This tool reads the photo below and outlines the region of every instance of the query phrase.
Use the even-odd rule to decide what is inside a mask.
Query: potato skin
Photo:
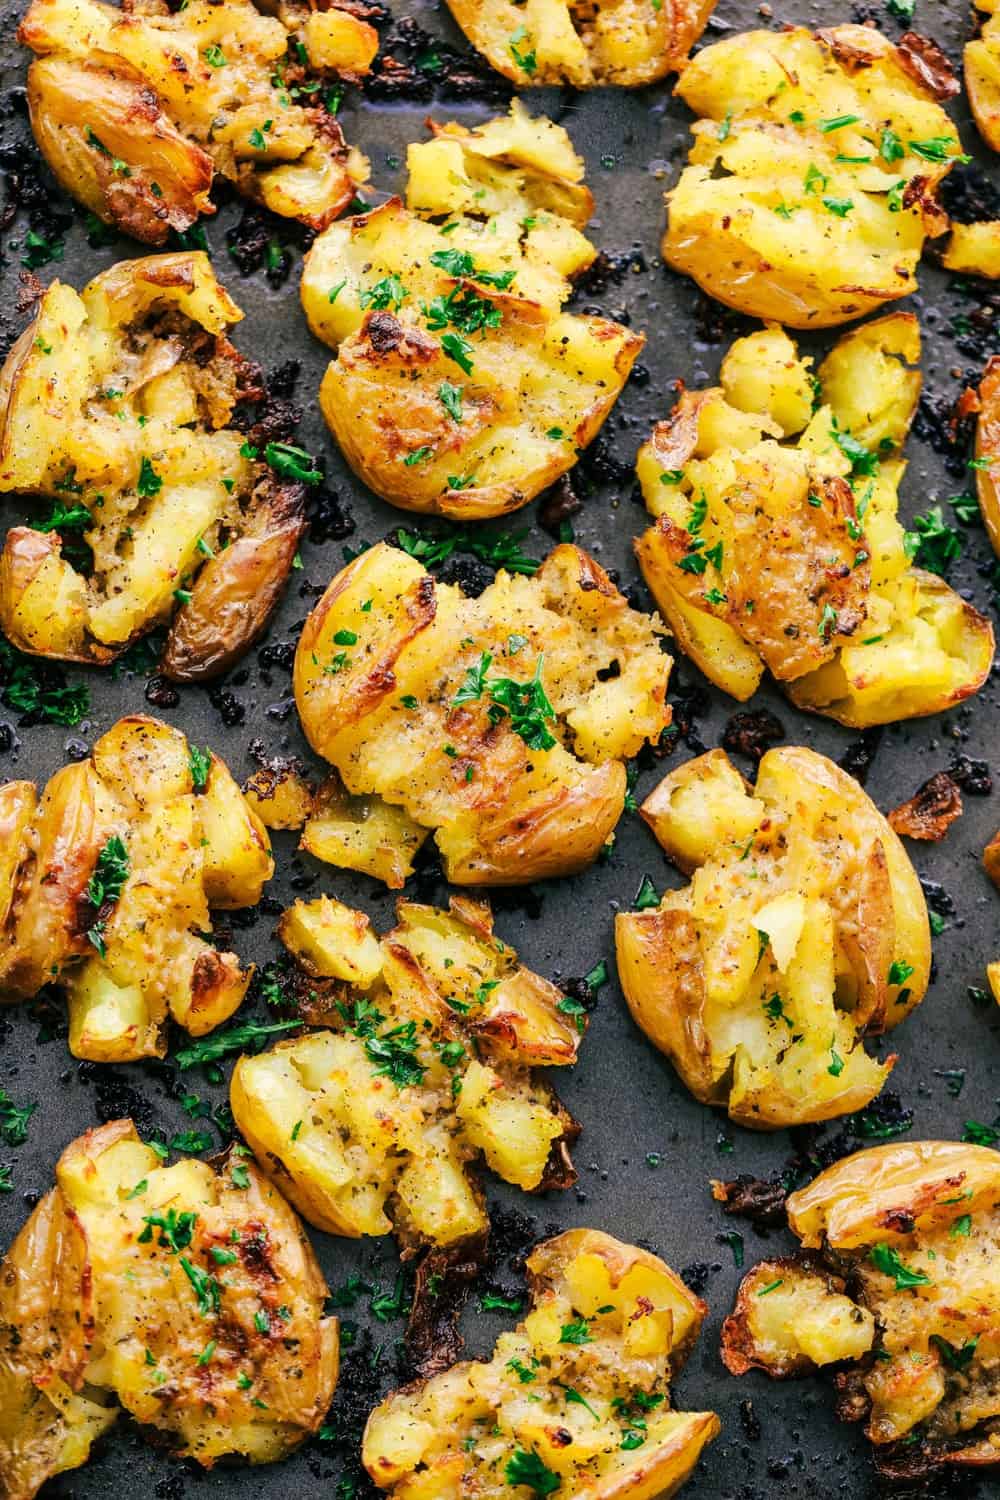
[[[997,60],[1000,55],[1000,22],[997,18],[995,0],[976,0],[976,9],[989,15],[978,37],[966,44],[963,56],[963,71],[969,102],[975,122],[985,142],[995,151],[1000,151],[1000,86],[997,81]]]
[[[616,944],[620,980],[632,1017],[653,1043],[671,1058],[688,1087],[702,1102],[727,1108],[731,1118],[751,1128],[771,1129],[834,1117],[867,1104],[883,1085],[894,1058],[877,1066],[863,1053],[861,1037],[893,1028],[924,995],[930,960],[929,928],[920,884],[899,840],[853,778],[813,751],[792,747],[768,751],[760,762],[756,795],[740,779],[721,749],[700,757],[667,776],[640,809],[669,856],[699,880],[684,893],[667,892],[658,909],[617,915]],[[782,872],[787,841],[815,875],[799,888]],[[836,1008],[837,986],[848,982],[845,971],[834,977],[835,944],[854,976],[850,1010]],[[768,873],[764,894],[744,878],[748,870]],[[785,1047],[783,1024],[803,1037],[795,1052]],[[851,897],[845,905],[839,877],[817,873],[838,867]],[[769,937],[761,947],[743,939],[755,930]]]
[[[583,868],[596,857],[622,810],[627,782],[621,760],[660,733],[669,716],[664,701],[668,664],[655,641],[658,625],[633,611],[597,564],[573,546],[557,547],[533,578],[500,575],[475,602],[435,580],[410,556],[380,543],[359,556],[335,578],[307,620],[296,654],[294,686],[304,732],[315,750],[333,764],[352,797],[375,797],[402,809],[410,823],[433,829],[453,883],[514,884]],[[552,746],[530,750],[505,714],[490,713],[483,662],[497,674],[525,681],[544,668],[544,690],[551,701]],[[474,668],[484,683],[477,694],[461,694],[463,683]],[[603,682],[596,674],[618,661],[620,676]],[[338,651],[337,636],[357,638],[353,648]],[[526,641],[507,654],[505,641]]]
[[[179,731],[148,716],[123,718],[96,742],[89,760],[64,767],[51,778],[39,801],[31,783],[8,783],[0,789],[0,830],[7,835],[0,867],[0,1003],[29,999],[45,984],[55,982],[67,990],[70,1014],[70,1048],[75,1056],[103,1062],[127,1061],[166,1052],[165,1024],[168,1014],[193,1035],[203,1035],[225,1020],[240,1004],[253,971],[242,967],[235,954],[219,951],[202,936],[211,930],[209,907],[234,908],[255,904],[274,868],[266,833],[222,763],[207,752],[204,781],[195,793],[190,745]],[[96,908],[90,897],[91,880],[113,840],[124,848],[124,872],[116,898]]]
[[[640,87],[683,68],[691,48],[700,37],[716,0],[667,0],[667,4],[636,6],[625,19],[622,12],[596,5],[592,24],[576,30],[574,11],[560,0],[545,0],[533,11],[526,12],[508,0],[448,0],[450,12],[471,42],[503,76],[520,87],[567,83],[575,88],[606,86]],[[542,36],[536,39],[531,23],[540,24]],[[529,67],[518,61],[518,55],[533,59]],[[523,34],[520,42],[512,42],[520,27]]]
[[[205,1468],[229,1454],[264,1463],[283,1456],[320,1427],[337,1381],[338,1321],[321,1316],[327,1287],[296,1216],[250,1162],[243,1165],[247,1185],[240,1189],[230,1176],[239,1159],[231,1153],[211,1164],[187,1160],[165,1169],[126,1119],[92,1130],[65,1149],[56,1167],[57,1184],[36,1209],[6,1257],[0,1282],[4,1327],[0,1349],[0,1491],[7,1500],[30,1500],[48,1476],[85,1463],[92,1441],[115,1422],[121,1408],[168,1440],[178,1455],[196,1458]],[[175,1249],[144,1216],[165,1213],[168,1203],[180,1213]],[[262,1331],[254,1317],[276,1318],[279,1302],[283,1307],[282,1338]],[[210,1249],[236,1244],[231,1260],[217,1261]],[[255,1390],[268,1400],[253,1406]],[[198,1363],[210,1340],[213,1353]]]
[[[348,205],[367,164],[347,151],[339,125],[324,109],[294,103],[275,80],[275,65],[292,42],[315,75],[366,73],[377,49],[377,32],[349,11],[332,6],[316,17],[297,4],[282,8],[280,19],[246,4],[190,0],[180,14],[156,7],[120,9],[96,0],[33,0],[17,34],[37,55],[28,74],[29,113],[36,140],[58,181],[101,219],[151,245],[164,245],[170,230],[183,231],[215,209],[208,194],[217,171],[243,195],[319,230]]]
[[[1000,356],[991,356],[987,362],[978,392],[980,408],[976,426],[975,457],[986,465],[976,470],[976,487],[980,511],[993,549],[1000,557],[1000,453]]]
[[[12,527],[0,553],[0,624],[9,640],[26,653],[105,665],[150,628],[175,616],[162,661],[165,674],[179,681],[203,681],[227,670],[263,631],[287,579],[305,523],[303,486],[279,480],[230,424],[236,402],[262,400],[261,371],[231,346],[225,331],[242,316],[200,252],[180,252],[125,262],[100,274],[79,294],[58,281],[48,287],[0,374],[0,490],[27,490],[65,503],[67,495],[91,516],[84,534],[95,555],[92,576],[78,574],[63,555],[60,533]],[[137,339],[144,352],[131,380],[121,375]]]
[[[527,1260],[532,1307],[516,1329],[500,1335],[490,1362],[461,1362],[389,1395],[369,1417],[362,1446],[362,1459],[373,1481],[391,1494],[414,1500],[456,1500],[471,1487],[486,1500],[506,1494],[506,1471],[516,1449],[533,1451],[560,1487],[580,1500],[656,1500],[673,1495],[690,1475],[704,1446],[719,1432],[714,1413],[679,1413],[669,1408],[668,1383],[691,1351],[707,1308],[659,1258],[595,1230],[577,1228],[538,1245]],[[561,1325],[582,1317],[600,1333],[584,1359],[560,1342]],[[636,1390],[641,1391],[646,1415],[638,1448],[622,1449],[622,1422]],[[557,1394],[569,1384],[589,1405],[590,1430],[586,1433],[573,1421],[573,1408]],[[489,1411],[494,1441],[481,1451],[476,1442],[482,1410]],[[517,1370],[530,1365],[535,1410],[526,1402]]]
[[[838,1412],[848,1420],[864,1418],[878,1468],[890,1474],[903,1446],[929,1470],[940,1464],[995,1465],[999,1460],[991,1435],[999,1412],[994,1380],[1000,1287],[994,1250],[1000,1194],[1000,1160],[990,1148],[955,1142],[899,1142],[858,1152],[838,1162],[788,1198],[789,1225],[807,1253],[753,1268],[741,1288],[736,1309],[724,1328],[724,1359],[736,1374],[753,1365],[779,1376],[842,1360],[860,1361],[835,1377],[842,1394]]]
[[[938,104],[918,47],[895,46],[871,28],[848,24],[815,33],[797,28],[777,36],[760,30],[730,37],[702,49],[683,71],[677,91],[698,115],[688,166],[668,198],[668,225],[662,253],[673,268],[691,275],[710,295],[748,315],[774,320],[795,328],[829,327],[856,318],[914,290],[916,268],[925,236],[941,233],[948,225],[934,192],[951,163],[930,164],[909,151],[887,171],[876,165],[844,166],[837,156],[867,153],[888,115],[902,139],[941,135],[962,150],[952,124]],[[862,122],[848,134],[825,135],[815,121],[838,112],[823,105],[832,96],[843,106],[857,77],[851,112]],[[908,185],[895,211],[886,194],[899,180]],[[820,190],[802,186],[810,167],[824,178]],[[826,201],[851,204],[839,214],[827,208]],[[789,112],[803,114],[802,124],[789,122]]]

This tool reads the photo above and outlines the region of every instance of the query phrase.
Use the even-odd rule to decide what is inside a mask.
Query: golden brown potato
[[[757,1265],[744,1280],[735,1309],[723,1329],[723,1359],[736,1375],[753,1366],[783,1377],[848,1359],[859,1363],[835,1379],[842,1392],[837,1411],[848,1420],[865,1420],[867,1437],[876,1445],[876,1463],[888,1470],[903,1462],[912,1472],[938,1463],[986,1465],[999,1463],[1000,1399],[995,1376],[1000,1350],[1000,1267],[995,1250],[1000,1223],[1000,1154],[986,1147],[941,1141],[895,1144],[864,1150],[837,1163],[788,1199],[788,1222],[807,1254]]]
[[[373,1481],[399,1500],[456,1500],[473,1493],[485,1500],[558,1494],[581,1500],[665,1500],[679,1489],[720,1427],[712,1412],[688,1413],[672,1410],[669,1385],[691,1351],[707,1308],[660,1258],[594,1229],[573,1229],[537,1246],[527,1261],[532,1308],[514,1330],[499,1335],[491,1360],[458,1362],[434,1377],[392,1393],[369,1417],[363,1442],[362,1459]]]
[[[640,0],[627,6],[604,0],[588,6],[576,0],[529,0],[521,5],[512,0],[448,0],[450,11],[471,42],[501,74],[520,87],[565,84],[577,89],[601,86],[639,87],[683,68],[690,50],[701,34],[717,0]]]
[[[942,263],[945,269],[958,274],[972,275],[995,279],[1000,278],[1000,221],[984,221],[968,224],[953,222],[950,235],[942,257]]]
[[[177,682],[208,679],[230,668],[264,629],[288,576],[304,526],[304,485],[280,479],[230,423],[236,402],[261,399],[260,371],[229,343],[225,330],[243,316],[216,279],[207,256],[200,252],[178,252],[121,263],[98,275],[80,294],[57,280],[46,291],[0,373],[0,492],[29,491],[55,503],[40,530],[12,527],[0,556],[0,625],[11,643],[27,653],[104,664],[156,625],[172,621],[161,669]],[[80,529],[93,554],[93,570],[85,577],[62,554],[63,536]]]
[[[489,1223],[472,1164],[482,1159],[502,1178],[527,1190],[569,1186],[575,1179],[568,1149],[579,1131],[535,1067],[572,1065],[586,1024],[584,1008],[518,962],[515,951],[495,937],[488,905],[453,896],[449,912],[400,900],[397,927],[378,941],[366,916],[326,897],[290,908],[279,925],[279,934],[307,977],[295,986],[304,1016],[333,1026],[279,1044],[266,1053],[240,1059],[232,1077],[231,1104],[236,1121],[264,1169],[314,1226],[351,1237],[395,1233],[403,1245],[449,1246],[483,1235]]]
[[[189,744],[180,730],[138,714],[121,720],[96,742],[89,758],[57,771],[38,800],[32,783],[9,783],[0,790],[0,828],[7,837],[0,868],[0,1003],[31,998],[45,984],[55,981],[67,992],[70,1021],[69,1046],[74,1055],[103,1063],[165,1054],[167,1015],[195,1036],[205,1035],[237,1010],[252,974],[233,953],[218,951],[206,937],[211,931],[210,909],[254,906],[274,869],[266,832],[220,759]]]
[[[299,830],[313,813],[316,795],[302,763],[293,758],[275,757],[264,762],[245,782],[242,789],[247,802],[267,829]]]
[[[859,728],[939,712],[977,691],[990,671],[994,644],[991,624],[938,577],[910,566],[913,540],[897,521],[897,491],[906,467],[900,455],[920,395],[919,330],[913,314],[892,313],[844,334],[820,365],[816,378],[788,335],[774,324],[735,342],[722,363],[719,387],[683,393],[670,419],[657,425],[637,457],[637,471],[646,503],[657,522],[637,541],[636,550],[646,580],[681,646],[713,682],[742,701],[750,697],[768,668],[795,703]]]
[[[401,889],[413,871],[413,859],[430,832],[417,823],[400,807],[390,805],[376,796],[351,796],[335,772],[320,787],[303,830],[300,847],[327,863],[364,873],[384,882],[391,889]]]
[[[908,32],[897,47],[868,26],[845,25],[811,34],[806,30],[742,32],[706,47],[685,67],[676,90],[698,117],[688,164],[668,199],[668,225],[662,253],[673,268],[691,275],[706,292],[744,313],[804,329],[837,325],[911,293],[924,240],[948,227],[935,190],[962,149],[954,125],[937,101],[959,89],[943,56],[927,41]]]
[[[207,1468],[228,1455],[264,1463],[283,1457],[320,1426],[333,1395],[338,1373],[338,1320],[322,1316],[327,1288],[299,1221],[274,1187],[234,1151],[212,1163],[187,1158],[167,1168],[153,1150],[141,1142],[130,1120],[119,1120],[90,1131],[66,1148],[56,1166],[56,1187],[41,1201],[13,1244],[0,1270],[0,1492],[6,1500],[30,1500],[47,1478],[85,1463],[92,1444],[125,1411],[179,1457],[191,1457]]]
[[[983,25],[980,36],[966,45],[963,57],[963,70],[970,105],[977,125],[984,139],[993,150],[1000,151],[1000,19],[997,14],[996,0],[975,0],[976,8],[989,16]]]
[[[1000,557],[1000,356],[991,356],[987,362],[979,389],[979,411],[976,430],[975,452],[977,497],[982,518],[994,550]]]
[[[396,832],[403,852],[413,828],[433,829],[451,881],[458,884],[515,884],[583,869],[595,858],[618,822],[625,795],[624,759],[658,737],[670,719],[664,696],[671,660],[660,651],[658,621],[633,611],[596,562],[571,544],[557,547],[533,577],[500,573],[475,600],[436,580],[405,552],[381,543],[362,553],[333,580],[307,621],[297,649],[294,676],[296,700],[305,734],[316,751],[334,765],[351,796],[386,802],[406,815]],[[356,867],[334,828],[330,841],[307,841],[312,853]]]
[[[299,3],[259,8],[249,0],[188,0],[176,9],[163,0],[138,0],[118,8],[101,0],[32,0],[18,38],[38,55],[28,71],[28,102],[35,138],[60,184],[103,220],[149,244],[163,245],[170,230],[185,231],[203,214],[215,213],[208,193],[216,171],[241,193],[279,214],[321,230],[348,204],[368,172],[364,158],[347,148],[335,117],[319,102],[320,79],[367,73],[378,46],[375,29],[334,3],[315,11]]]
[[[528,114],[516,99],[509,114],[470,131],[456,125],[436,126],[434,140],[408,148],[408,206],[393,198],[370,212],[329,227],[306,257],[301,296],[312,331],[338,351],[320,386],[322,412],[352,468],[378,495],[405,509],[473,520],[518,509],[570,468],[607,418],[644,343],[643,337],[608,319],[562,312],[572,278],[597,254],[582,233],[593,203],[582,183],[583,166],[563,128]]]
[[[823,1120],[860,1108],[879,1093],[896,1058],[878,1063],[866,1054],[861,1038],[892,1029],[921,1001],[928,985],[931,951],[926,907],[918,878],[898,838],[855,780],[826,758],[802,747],[769,750],[760,761],[756,786],[750,789],[722,750],[711,751],[669,773],[640,809],[669,857],[692,879],[683,891],[666,891],[658,907],[616,916],[618,972],[633,1019],[654,1043],[671,1058],[685,1083],[701,1101],[726,1108],[731,1118],[751,1128],[770,1129]]]

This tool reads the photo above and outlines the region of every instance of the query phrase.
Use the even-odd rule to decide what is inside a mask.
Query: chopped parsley
[[[163,481],[161,476],[157,474],[148,456],[143,456],[141,460],[139,474],[135,489],[139,495],[147,498],[156,496],[162,488]]]
[[[177,1254],[190,1246],[198,1216],[195,1212],[185,1211],[178,1212],[175,1208],[171,1207],[164,1213],[156,1213],[142,1217],[145,1227],[138,1237],[138,1243],[143,1244],[150,1243],[153,1239],[154,1230],[159,1231],[157,1242],[158,1247],[167,1249],[170,1254]]]
[[[179,1263],[192,1286],[197,1299],[199,1312],[203,1317],[218,1314],[221,1304],[221,1288],[216,1278],[198,1267],[194,1266],[187,1257],[181,1255]]]
[[[526,51],[519,50],[520,44],[526,41],[528,37],[527,27],[520,25],[511,35],[509,41],[509,51],[516,65],[529,75],[534,74],[537,68],[536,50]],[[546,1489],[540,1493],[550,1493]]]
[[[220,68],[226,65],[227,61],[220,44],[211,44],[203,49],[203,56],[206,62],[213,68]]]
[[[941,1336],[937,1334],[931,1334],[929,1340],[937,1349],[946,1365],[951,1369],[961,1371],[967,1369],[975,1355],[978,1346],[979,1338],[975,1336],[968,1340],[960,1347],[954,1346]]]
[[[923,1272],[913,1270],[904,1264],[895,1248],[884,1242],[872,1246],[869,1257],[876,1269],[886,1275],[894,1278],[896,1290],[901,1290],[933,1284]]]
[[[561,1343],[575,1345],[583,1345],[593,1341],[589,1323],[586,1318],[581,1318],[562,1326],[559,1341]]]
[[[396,275],[392,274],[381,279],[370,287],[362,291],[359,298],[360,306],[364,309],[373,308],[377,310],[399,310],[409,293]]]
[[[438,389],[438,396],[447,413],[457,425],[462,423],[463,389],[448,382],[442,382]]]
[[[198,793],[203,792],[207,787],[211,765],[211,752],[207,749],[202,749],[189,742],[188,751],[188,762],[194,791]]]
[[[268,1036],[298,1027],[301,1023],[295,1020],[263,1024],[251,1021],[224,1031],[218,1031],[205,1038],[196,1039],[176,1054],[175,1061],[182,1071],[197,1065],[212,1063],[229,1054],[242,1051],[264,1041]]]
[[[925,516],[918,515],[913,518],[913,530],[904,532],[904,549],[908,558],[927,570],[943,576],[952,562],[961,554],[964,544],[962,534],[955,528],[945,522],[940,504],[929,508]]]
[[[17,1106],[4,1089],[0,1086],[0,1139],[9,1147],[21,1146],[27,1140],[28,1130],[28,1123],[37,1106],[33,1102],[23,1106]]]
[[[286,442],[269,442],[264,451],[265,462],[280,476],[289,478],[308,485],[319,485],[323,477],[312,456],[300,447]]]
[[[637,892],[632,904],[634,909],[640,911],[658,907],[660,903],[660,897],[650,877],[644,874]]]
[[[104,908],[110,908],[118,901],[129,871],[129,858],[127,849],[122,839],[117,835],[112,835],[100,851],[96,864],[85,891],[85,899],[99,916],[87,932],[87,938],[102,957],[105,955],[104,933],[107,917],[99,915]]]
[[[488,538],[463,530],[437,537],[430,537],[409,532],[400,527],[396,534],[397,545],[428,568],[439,566],[446,561],[457,551],[468,552],[496,568],[530,576],[537,572],[540,564],[523,553],[519,543],[528,532],[504,533]]]
[[[993,1146],[1000,1142],[1000,1129],[976,1120],[967,1120],[964,1126],[961,1139],[965,1142],[985,1146]]]

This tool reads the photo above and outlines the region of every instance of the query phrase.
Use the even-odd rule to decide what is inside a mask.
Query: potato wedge
[[[225,331],[242,316],[201,252],[179,252],[121,263],[98,275],[80,294],[56,280],[41,297],[32,322],[12,348],[0,377],[0,491],[28,491],[55,503],[40,531],[18,526],[9,530],[0,558],[0,625],[11,642],[24,652],[74,661],[105,664],[154,626],[172,621],[161,669],[176,681],[205,680],[228,670],[263,631],[285,584],[305,525],[303,484],[279,480],[231,423],[235,404],[263,397],[260,371],[230,344]],[[93,570],[85,577],[63,556],[63,536],[80,529],[93,554]]]
[[[975,0],[976,9],[984,13],[988,18],[983,24],[980,35],[965,46],[963,57],[963,71],[971,110],[982,137],[994,151],[1000,151],[1000,21],[995,0]]]
[[[991,624],[941,579],[910,565],[911,541],[897,519],[897,490],[906,468],[900,456],[920,396],[919,328],[912,314],[892,313],[850,331],[839,340],[812,376],[811,361],[776,324],[736,341],[723,360],[719,387],[683,393],[670,419],[658,424],[637,457],[637,471],[646,503],[657,522],[635,544],[644,576],[683,649],[717,685],[741,700],[751,697],[767,668],[796,704],[859,728],[939,712],[977,691],[990,671],[994,644]]]
[[[743,1281],[735,1309],[723,1328],[723,1359],[737,1375],[753,1366],[780,1377],[847,1360],[860,1362],[835,1378],[841,1393],[837,1411],[848,1420],[863,1420],[879,1466],[891,1470],[895,1459],[932,1469],[936,1463],[986,1465],[1000,1463],[995,1439],[1000,1419],[995,1370],[1000,1349],[1000,1277],[995,1252],[1000,1196],[1000,1156],[983,1146],[936,1141],[898,1143],[861,1151],[838,1162],[788,1199],[789,1225],[807,1253],[757,1265]]]
[[[512,1493],[543,1495],[555,1492],[586,1500],[665,1500],[682,1486],[720,1425],[712,1412],[689,1413],[672,1410],[669,1385],[695,1343],[707,1307],[660,1258],[592,1229],[574,1229],[538,1245],[527,1260],[532,1307],[516,1328],[499,1336],[489,1362],[465,1361],[389,1395],[368,1418],[361,1457],[373,1482],[400,1500],[457,1500],[468,1493],[497,1500]],[[588,1336],[571,1340],[561,1336],[570,1327]]]
[[[697,115],[688,164],[668,198],[668,225],[662,253],[670,266],[693,277],[704,291],[744,313],[802,329],[832,326],[863,315],[916,290],[915,273],[925,238],[942,233],[948,222],[937,201],[935,189],[962,148],[954,126],[938,102],[959,88],[934,45],[908,34],[897,47],[872,28],[846,24],[812,34],[805,28],[741,33],[704,47],[684,70],[676,90]],[[938,64],[936,94],[916,54],[930,47]]]
[[[266,832],[221,761],[189,744],[180,730],[138,714],[121,720],[96,742],[89,760],[64,767],[51,778],[36,806],[33,786],[13,782],[0,789],[1,826],[10,834],[0,871],[0,1002],[24,1001],[53,980],[65,990],[69,1006],[71,1051],[78,1057],[101,1062],[121,1062],[165,1054],[168,1015],[196,1037],[215,1028],[239,1007],[252,974],[233,953],[221,952],[206,939],[211,930],[210,906],[228,909],[256,904],[274,868]]]
[[[664,696],[670,661],[660,650],[658,623],[634,611],[593,560],[571,545],[558,546],[533,577],[501,573],[476,600],[436,581],[408,554],[381,543],[360,555],[334,579],[309,617],[297,648],[294,676],[296,700],[304,730],[315,751],[335,766],[349,794],[402,809],[410,826],[433,829],[451,881],[457,884],[514,884],[584,869],[596,856],[620,817],[625,791],[624,759],[658,737],[670,719]],[[351,864],[337,838],[307,843],[314,853]]]
[[[348,205],[368,170],[364,158],[347,148],[335,117],[313,102],[319,79],[367,73],[378,47],[377,32],[348,9],[332,5],[316,14],[301,4],[282,5],[275,13],[244,0],[189,0],[177,11],[163,3],[118,8],[101,0],[33,0],[17,34],[37,56],[28,71],[28,101],[32,127],[43,156],[62,186],[102,220],[148,244],[163,245],[170,231],[184,231],[215,208],[208,194],[217,172],[243,194],[276,213],[320,230]]]
[[[616,916],[618,971],[632,1017],[654,1044],[671,1057],[685,1083],[701,1101],[726,1108],[731,1118],[750,1128],[771,1129],[828,1119],[862,1107],[881,1091],[895,1059],[880,1064],[865,1054],[862,1038],[892,1029],[920,1002],[927,988],[931,956],[928,918],[920,884],[901,842],[852,776],[808,748],[772,748],[761,758],[755,789],[747,786],[722,750],[711,751],[669,773],[640,809],[667,854],[692,879],[684,891],[666,891],[658,908]]]
[[[608,319],[562,312],[572,278],[597,254],[581,232],[592,207],[579,160],[561,126],[529,116],[516,99],[509,115],[469,131],[453,124],[436,128],[433,141],[409,147],[408,207],[397,198],[331,227],[318,238],[307,258],[300,291],[311,329],[338,351],[321,384],[319,404],[351,468],[378,494],[403,509],[473,520],[517,510],[569,469],[602,427],[645,340]]]
[[[452,14],[470,41],[505,78],[522,87],[565,84],[577,89],[602,86],[640,87],[684,67],[692,46],[700,38],[716,0],[667,0],[667,4],[641,3],[626,7],[606,2],[587,7],[572,0],[529,0],[520,6],[512,0],[447,0]]]
[[[30,1500],[48,1477],[85,1463],[93,1441],[125,1411],[179,1457],[192,1457],[206,1468],[233,1455],[259,1464],[279,1459],[320,1428],[338,1379],[338,1320],[322,1316],[327,1287],[296,1215],[254,1165],[231,1154],[212,1163],[187,1158],[168,1167],[139,1139],[131,1120],[117,1120],[89,1132],[66,1148],[56,1166],[56,1186],[37,1207],[4,1259],[0,1286],[0,1490],[7,1500]]]
[[[571,1184],[575,1179],[568,1151],[579,1130],[534,1067],[572,1065],[586,1024],[586,1013],[553,985],[518,963],[515,951],[495,937],[489,907],[455,896],[448,912],[400,900],[397,927],[378,941],[365,915],[326,897],[294,905],[279,922],[279,935],[302,970],[303,1013],[336,1027],[279,1043],[268,1052],[239,1059],[231,1082],[232,1113],[259,1162],[313,1226],[350,1237],[395,1233],[402,1246],[452,1246],[483,1235],[489,1224],[472,1164],[484,1159],[497,1174],[527,1191]]]

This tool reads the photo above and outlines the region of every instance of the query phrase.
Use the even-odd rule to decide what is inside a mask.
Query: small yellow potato
[[[719,1433],[719,1421],[712,1412],[689,1413],[672,1409],[669,1386],[695,1344],[707,1307],[659,1257],[591,1229],[574,1229],[537,1245],[527,1261],[532,1307],[513,1330],[500,1334],[489,1361],[463,1361],[389,1395],[368,1418],[361,1457],[372,1480],[397,1500],[457,1500],[472,1493],[486,1500],[505,1500],[513,1494],[564,1494],[584,1500],[668,1500],[690,1476],[704,1447]]]
[[[837,1375],[838,1413],[846,1420],[863,1420],[878,1465],[890,1471],[900,1448],[925,1466],[963,1464],[979,1468],[1000,1463],[995,1437],[1000,1408],[994,1373],[1000,1353],[1000,1273],[996,1253],[1000,1198],[1000,1155],[986,1147],[952,1141],[897,1143],[865,1150],[843,1159],[787,1199],[789,1226],[804,1248],[795,1256],[760,1263],[747,1274],[723,1331],[722,1350],[726,1367],[739,1376],[752,1367],[777,1377],[800,1374],[837,1361],[857,1362]]]
[[[124,1118],[90,1131],[66,1147],[56,1166],[56,1185],[38,1204],[0,1266],[0,1491],[7,1500],[31,1500],[48,1478],[86,1463],[93,1442],[126,1412],[164,1448],[209,1468],[224,1457],[264,1464],[284,1457],[320,1427],[337,1385],[339,1346],[338,1320],[322,1315],[328,1289],[297,1216],[270,1182],[234,1150],[210,1163],[186,1158],[168,1167],[138,1136],[132,1122]]]
[[[976,8],[989,18],[983,23],[980,35],[965,46],[963,57],[963,71],[971,110],[982,137],[994,151],[1000,151],[1000,18],[997,13],[996,0],[975,0]]]
[[[255,906],[274,868],[267,833],[220,759],[189,744],[182,732],[153,718],[137,715],[122,719],[96,742],[90,758],[57,771],[38,798],[31,783],[11,782],[0,788],[0,827],[8,836],[0,866],[0,1003],[31,999],[44,984],[54,982],[65,991],[69,1008],[69,1046],[74,1056],[100,1062],[123,1062],[165,1054],[168,1016],[196,1037],[206,1034],[231,1016],[242,1000],[254,970],[212,944],[210,909]]]
[[[755,788],[748,787],[722,750],[709,751],[668,774],[640,809],[666,853],[691,880],[686,889],[665,892],[658,907],[616,916],[618,973],[633,1018],[653,1043],[670,1057],[688,1088],[703,1102],[726,1108],[731,1118],[750,1128],[773,1129],[828,1119],[861,1108],[880,1092],[896,1058],[877,1062],[866,1053],[861,1039],[891,1030],[922,1000],[929,978],[931,952],[928,918],[921,886],[901,842],[855,780],[823,756],[803,747],[771,749],[761,758]]]
[[[308,618],[297,649],[294,673],[295,696],[304,731],[315,751],[334,766],[353,803],[334,793],[333,812],[319,813],[307,824],[303,845],[316,855],[400,885],[423,830],[433,830],[451,882],[458,884],[515,884],[583,869],[596,857],[616,826],[626,796],[624,760],[658,737],[670,719],[665,697],[670,661],[660,649],[658,621],[633,610],[595,561],[570,544],[557,547],[533,576],[501,572],[477,599],[437,581],[408,553],[383,543],[366,550],[335,577]]]

